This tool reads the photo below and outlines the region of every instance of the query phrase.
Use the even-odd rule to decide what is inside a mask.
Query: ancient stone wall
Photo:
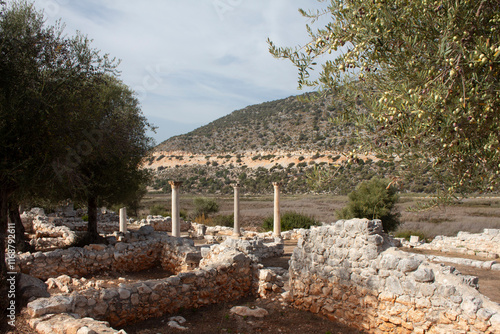
[[[36,216],[31,221],[31,228],[35,233],[35,238],[30,241],[30,244],[36,248],[34,249],[60,248],[68,246],[74,243],[77,238],[76,233],[67,226],[57,226],[49,221],[48,216]]]
[[[391,239],[382,232],[381,221],[354,219],[312,229],[303,234],[290,260],[290,297],[295,307],[322,314],[334,321],[338,321],[371,333],[500,333],[500,306],[479,293],[475,288],[468,285],[471,280],[459,274],[454,268],[427,262],[424,256],[406,253],[391,247]]]
[[[273,257],[282,256],[284,252],[284,245],[283,241],[279,238],[272,238],[264,239],[256,238],[247,240],[243,239],[238,239],[228,238],[220,244],[220,247],[227,247],[236,249],[248,255],[254,262],[259,262],[263,259]]]
[[[146,219],[142,219],[138,224],[145,225],[149,225],[153,227],[155,231],[159,231],[172,232],[172,221],[171,217],[165,217],[157,215],[158,216],[149,215]],[[188,232],[191,228],[191,222],[180,219],[180,228],[181,232]]]
[[[500,229],[484,229],[483,233],[458,232],[457,237],[437,236],[429,243],[417,246],[421,248],[441,251],[444,252],[452,252],[470,255],[474,255],[492,259],[500,258]]]
[[[208,262],[199,269],[163,279],[146,281],[130,284],[122,284],[117,288],[110,288],[101,290],[89,289],[79,292],[74,292],[70,295],[59,295],[48,298],[40,298],[28,304],[28,312],[31,317],[40,317],[46,314],[76,313],[80,316],[109,321],[114,327],[151,318],[175,312],[181,308],[195,308],[210,304],[234,300],[252,293],[252,290],[256,268],[251,264],[251,260],[243,253],[228,249],[221,254],[216,262]]]
[[[192,262],[200,259],[199,252],[194,248],[192,240],[171,237],[163,233],[151,233],[146,235],[137,233],[130,233],[129,242],[117,242],[113,245],[94,244],[79,248],[60,249],[48,252],[26,253],[18,255],[16,259],[17,271],[45,280],[51,277],[56,277],[64,274],[72,276],[86,276],[104,271],[131,272],[147,269],[161,264],[163,268],[175,273],[192,266]]]

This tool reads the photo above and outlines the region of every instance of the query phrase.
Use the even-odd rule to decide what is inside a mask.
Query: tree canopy
[[[7,4],[0,3],[0,263],[3,274],[5,270],[3,258],[7,219],[8,203],[20,201],[28,197],[48,198],[53,201],[70,198],[91,203],[94,211],[96,206],[133,201],[133,197],[140,192],[148,175],[140,169],[140,162],[151,147],[152,140],[145,134],[149,126],[132,91],[118,79],[117,61],[91,47],[90,41],[85,35],[65,36],[61,25],[47,26],[42,13],[36,10],[33,5],[25,1],[14,1]]]
[[[269,40],[271,53],[276,57],[288,59],[298,68],[298,87],[310,86],[319,88],[323,93],[342,92],[345,100],[355,104],[363,104],[365,108],[346,108],[341,117],[363,126],[369,139],[360,144],[359,149],[385,153],[411,166],[431,165],[448,194],[465,194],[477,191],[498,191],[500,186],[498,180],[500,165],[500,40],[499,36],[500,18],[500,3],[496,0],[466,1],[352,0],[331,0],[323,11],[313,12],[300,11],[305,17],[316,20],[323,16],[330,17],[329,22],[320,28],[307,27],[311,40],[297,48],[279,47]],[[320,71],[313,74],[320,67]]]

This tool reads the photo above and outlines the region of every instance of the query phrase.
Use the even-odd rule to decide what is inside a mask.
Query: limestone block
[[[241,316],[248,316],[262,318],[268,315],[268,311],[264,309],[259,307],[251,308],[243,306],[235,306],[229,310],[231,314],[235,314]]]
[[[91,329],[86,326],[79,328],[78,331],[77,330],[76,334],[98,334],[97,332]]]
[[[480,299],[476,297],[470,296],[464,296],[464,298],[462,302],[461,307],[464,313],[470,316],[470,315],[474,315],[475,317],[476,312],[480,309],[483,303],[484,302]]]
[[[18,288],[22,298],[27,301],[31,301],[37,298],[44,298],[51,297],[47,290],[47,285],[41,280],[37,278],[21,273],[18,282]]]
[[[397,256],[393,254],[389,253],[386,254],[385,253],[379,263],[379,269],[389,270],[393,270],[396,269],[401,259]]]
[[[398,270],[399,270],[405,273],[415,271],[419,266],[421,262],[414,258],[403,258],[398,264]]]
[[[38,317],[43,315],[48,314],[69,313],[73,311],[74,305],[74,300],[72,296],[57,295],[49,298],[41,298],[31,302],[27,306],[29,315],[32,317]]]
[[[414,276],[415,281],[420,282],[433,282],[435,278],[433,270],[429,268],[424,268],[426,267],[422,268],[418,268],[418,270],[413,273],[413,278]]]
[[[400,280],[398,278],[391,276],[386,278],[386,289],[393,294],[398,295],[404,294],[403,293],[403,291]]]

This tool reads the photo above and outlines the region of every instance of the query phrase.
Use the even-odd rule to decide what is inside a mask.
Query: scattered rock
[[[169,327],[181,330],[186,330],[189,328],[180,325],[177,321],[172,321],[174,320],[170,321],[169,320],[168,325]]]
[[[51,297],[47,290],[47,285],[41,280],[37,278],[21,273],[19,278],[18,285],[20,294],[22,299],[28,302],[32,301],[38,298],[44,298]]]
[[[244,306],[236,306],[232,308],[231,307],[230,313],[239,315],[240,316],[248,316],[261,318],[266,316],[269,314],[267,310],[264,309],[259,307],[251,308]]]

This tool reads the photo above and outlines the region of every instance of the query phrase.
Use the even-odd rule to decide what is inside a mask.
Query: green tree
[[[60,181],[69,187],[65,189],[72,199],[86,203],[88,210],[88,221],[87,242],[95,242],[99,240],[97,225],[97,208],[103,206],[111,206],[117,204],[129,204],[137,201],[138,197],[144,195],[143,188],[150,179],[150,173],[141,167],[144,158],[152,147],[153,140],[147,136],[146,132],[150,126],[140,109],[139,103],[130,89],[115,77],[107,76],[103,82],[98,88],[99,96],[93,106],[93,110],[88,112],[88,120],[82,124],[89,131],[93,131],[96,135],[95,141],[87,144],[86,150],[81,152],[77,158],[77,168],[58,168]]]
[[[62,159],[67,155],[66,148],[84,141],[92,133],[84,133],[79,130],[79,123],[86,116],[83,111],[89,110],[96,92],[94,88],[104,73],[114,73],[116,63],[89,47],[88,40],[82,36],[64,37],[61,28],[45,27],[43,15],[35,10],[32,5],[24,1],[1,4],[0,19],[0,212],[0,272],[5,273],[4,257],[8,202],[13,209],[23,198],[45,194],[55,195],[56,170],[51,166],[54,159]],[[16,210],[10,210],[12,216]]]
[[[347,206],[337,212],[338,219],[364,218],[381,220],[385,231],[394,231],[400,223],[398,213],[394,211],[396,202],[398,201],[398,196],[395,190],[387,180],[375,177],[370,180],[360,183],[348,196],[349,200]]]
[[[281,231],[285,231],[302,228],[308,229],[312,226],[316,226],[320,223],[315,219],[313,217],[302,214],[295,212],[285,212],[280,218]],[[274,226],[274,216],[269,216],[263,221],[262,228],[267,231],[273,230]]]
[[[500,36],[500,3],[496,0],[466,1],[445,0],[441,1],[375,0],[331,0],[323,11],[313,12],[300,11],[304,16],[315,20],[326,14],[331,18],[327,24],[317,29],[306,26],[311,38],[309,43],[298,48],[277,47],[270,41],[270,51],[274,56],[289,59],[299,70],[299,87],[310,86],[321,88],[324,92],[336,94],[341,93],[350,107],[336,115],[344,120],[354,120],[365,128],[371,138],[361,143],[368,151],[382,151],[388,156],[396,155],[406,164],[420,168],[429,164],[445,187],[448,194],[464,194],[476,191],[499,190],[500,150]],[[311,72],[319,66],[321,70],[315,77]]]
[[[194,216],[195,218],[203,215],[207,218],[209,214],[213,213],[217,213],[219,210],[219,206],[216,200],[208,198],[198,197],[193,199],[193,202],[195,207]]]

